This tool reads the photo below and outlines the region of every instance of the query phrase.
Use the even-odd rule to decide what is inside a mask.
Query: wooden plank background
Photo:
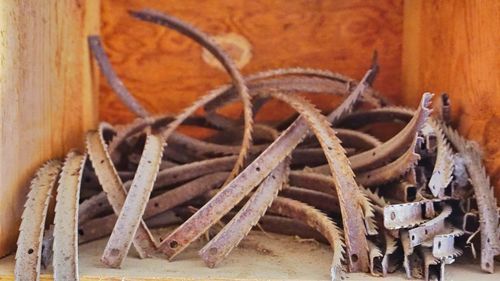
[[[430,1],[410,0],[405,2],[405,15],[403,63],[403,103],[414,104],[418,99],[418,94],[424,91],[447,92],[451,98],[455,125],[458,125],[460,132],[480,143],[484,149],[486,166],[496,190],[497,198],[500,198],[500,32],[500,1],[494,0],[472,1],[455,0],[451,1]]]
[[[234,33],[243,37],[250,43],[252,56],[249,63],[242,68],[244,75],[271,68],[301,66],[327,69],[343,73],[360,79],[369,66],[373,50],[378,50],[382,69],[375,86],[392,98],[398,99],[401,86],[401,48],[403,8],[401,0],[367,1],[289,1],[285,0],[265,1],[247,1],[243,0],[227,1],[116,0],[102,2],[102,35],[112,63],[131,91],[148,109],[155,113],[178,112],[208,90],[230,80],[224,72],[205,63],[202,57],[202,49],[196,44],[173,31],[131,18],[127,13],[127,9],[153,8],[166,12],[189,22],[211,35],[223,35]],[[106,83],[101,83],[100,111],[102,119],[115,123],[130,121],[132,116],[111,92]],[[268,116],[280,110],[277,103],[265,112]],[[332,104],[315,101],[324,107]]]
[[[229,80],[225,73],[207,64],[202,58],[202,48],[175,32],[135,20],[127,15],[127,9],[153,8],[172,14],[189,22],[212,35],[239,34],[250,42],[252,57],[242,70],[245,75],[269,68],[300,66],[329,69],[359,79],[366,69],[373,50],[379,50],[381,70],[374,87],[396,102],[415,107],[422,91],[447,92],[452,96],[454,121],[460,124],[460,131],[484,146],[488,171],[492,174],[492,180],[500,196],[500,116],[497,109],[500,104],[498,71],[500,62],[498,48],[499,36],[500,2],[494,0],[476,1],[421,1],[417,0],[351,1],[250,1],[240,0],[230,1],[117,0],[102,2],[102,32],[107,51],[119,74],[136,97],[153,113],[178,112],[208,90]],[[114,123],[129,122],[133,117],[111,92],[105,81],[101,84],[100,111],[102,119]],[[275,119],[277,113],[285,110],[277,101],[265,110],[264,117]],[[324,110],[332,105],[329,100],[320,97],[312,100]],[[238,108],[228,109],[228,114],[236,114]]]
[[[89,33],[99,33],[99,1],[78,1],[72,0],[50,1],[15,0],[2,0],[0,6],[0,184],[0,258],[15,249],[19,225],[29,183],[37,168],[51,158],[64,156],[67,151],[73,148],[82,148],[84,132],[94,127],[97,123],[97,101],[95,93],[98,86],[92,76],[86,38]]]

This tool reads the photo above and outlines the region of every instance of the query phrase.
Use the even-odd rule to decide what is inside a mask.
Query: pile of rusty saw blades
[[[345,272],[368,272],[382,277],[399,269],[411,277],[444,279],[444,268],[465,252],[479,256],[481,269],[493,273],[494,257],[500,253],[499,230],[499,209],[482,162],[481,151],[476,143],[466,140],[450,127],[450,101],[446,94],[441,95],[433,114],[430,107],[433,94],[424,93],[416,109],[393,106],[370,87],[378,71],[376,57],[360,81],[330,71],[305,68],[273,69],[243,77],[231,59],[209,36],[174,17],[154,11],[131,11],[134,18],[173,29],[201,44],[220,62],[231,78],[231,83],[212,90],[177,115],[151,115],[129,92],[114,71],[97,36],[89,36],[89,47],[107,81],[125,105],[139,117],[133,123],[117,128],[102,122],[97,130],[86,133],[86,153],[71,151],[63,161],[53,160],[42,166],[33,178],[23,214],[16,256],[15,275],[18,280],[37,280],[42,269],[52,265],[56,280],[78,280],[78,244],[110,236],[99,260],[108,267],[119,268],[133,245],[140,258],[154,257],[172,260],[194,241],[202,236],[209,238],[198,254],[208,267],[223,266],[222,262],[252,229],[313,238],[332,247],[331,279],[340,279]],[[296,114],[278,122],[255,122],[253,117],[271,100],[278,100],[295,110]],[[306,94],[322,93],[343,98],[342,102],[331,112],[321,112],[303,96]],[[197,139],[176,130],[181,124],[211,132],[209,138]],[[221,107],[240,102],[243,109],[240,118],[230,118],[220,112]],[[46,228],[46,219],[53,190],[57,191],[54,223]],[[400,130],[383,141],[372,133],[391,124]],[[151,233],[151,228],[159,228],[160,238]],[[203,115],[194,114],[203,108]]]

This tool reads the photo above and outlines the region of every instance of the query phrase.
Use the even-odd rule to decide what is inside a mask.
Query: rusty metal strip
[[[356,129],[363,127],[370,124],[381,122],[402,122],[406,123],[410,121],[414,115],[415,111],[414,109],[404,107],[396,106],[385,106],[387,107],[378,108],[370,110],[353,112],[348,114],[339,120],[338,125],[345,128]]]
[[[110,267],[120,267],[129,250],[137,231],[142,223],[142,217],[151,193],[159,168],[163,151],[163,140],[160,135],[150,134],[147,138],[143,153],[137,171],[114,228],[105,248],[101,258],[101,262]]]
[[[157,178],[155,182],[154,189],[156,189],[175,184],[180,183],[213,173],[225,171],[230,171],[236,160],[236,156],[226,156],[224,157],[216,158],[194,162],[188,164],[180,165],[163,170],[158,173]],[[102,192],[82,202],[79,211],[79,223],[82,224],[90,219],[95,218],[98,214],[110,209],[111,207],[106,197],[106,193]],[[131,182],[124,183],[125,190],[129,187]],[[125,199],[125,196],[123,196],[123,203]]]
[[[454,168],[453,154],[451,148],[448,143],[441,128],[437,122],[431,118],[429,121],[429,124],[432,128],[435,133],[437,142],[437,155],[432,174],[428,184],[429,188],[434,196],[440,198],[444,196],[444,190],[450,183],[452,179]]]
[[[208,267],[213,268],[223,260],[241,241],[264,214],[269,206],[277,195],[287,178],[287,172],[289,159],[285,159],[265,178],[254,193],[237,214],[216,236],[199,251],[200,256]]]
[[[155,184],[155,188],[174,184],[212,173],[217,172],[226,171],[230,171],[236,161],[237,157],[235,156],[224,156],[226,157],[213,158],[208,160],[204,160],[187,164],[181,165],[160,171],[158,174]]]
[[[378,233],[378,229],[377,224],[375,218],[375,207],[368,196],[363,191],[365,188],[361,186],[358,187],[362,190],[361,191],[358,195],[358,200],[357,200],[360,207],[363,215],[363,219],[367,235],[377,235]]]
[[[270,91],[278,91],[286,93],[306,92],[311,93],[318,93],[339,94],[344,95],[348,93],[351,84],[349,78],[338,77],[342,79],[333,79],[337,74],[331,73],[332,77],[326,77],[313,73],[311,77],[302,74],[297,77],[282,77],[261,81],[254,81],[246,78],[251,96],[255,96]],[[224,95],[206,106],[206,119],[217,127],[229,129],[237,127],[238,121],[221,115],[216,112],[216,109],[235,100],[235,95]],[[284,124],[289,125],[297,116],[293,116],[277,125],[280,127]],[[369,88],[367,90],[366,96],[369,92]]]
[[[414,247],[433,237],[438,234],[443,232],[446,229],[445,220],[452,212],[452,208],[448,205],[444,205],[442,210],[439,215],[415,228],[409,230],[410,240],[410,246]]]
[[[320,114],[314,114],[315,108],[306,101],[296,97],[292,96],[287,96],[280,93],[274,93],[270,95],[272,95],[287,102],[288,103],[297,110],[303,114],[306,113],[313,114],[312,117],[309,117],[311,120],[321,116]],[[325,139],[320,138],[328,134],[318,134],[316,130],[316,135],[322,145],[328,160],[331,162],[334,157],[327,157],[332,155],[330,151],[334,145],[329,143],[325,148]],[[361,204],[366,213],[366,208],[369,208],[368,212],[372,209],[370,204],[364,196],[360,192],[357,197],[366,204]],[[330,113],[326,119],[331,123],[338,119],[337,113],[335,112]],[[321,120],[318,120],[310,122],[310,126],[315,130],[314,124],[319,124],[320,127],[318,128],[321,132],[321,125],[328,123]],[[367,229],[370,234],[376,233],[375,227],[371,227],[371,226],[370,219],[367,221]],[[302,107],[308,107],[309,109],[304,112],[301,112]],[[373,74],[373,73],[365,75],[367,76],[361,81],[365,81],[369,75]],[[344,110],[343,109],[340,111],[345,113],[349,111],[348,109]],[[376,73],[376,65],[372,71]],[[348,251],[349,253],[349,243],[347,243]],[[328,130],[329,127],[323,126]],[[336,185],[336,186],[338,190],[338,186]],[[346,238],[347,242],[349,240]]]
[[[325,152],[331,171],[337,192],[341,209],[344,228],[346,248],[348,254],[350,271],[363,271],[365,272],[369,270],[369,264],[367,248],[367,241],[365,235],[365,229],[361,226],[363,225],[362,214],[359,208],[354,204],[346,203],[360,198],[360,191],[354,179],[354,174],[351,169],[345,152],[328,121],[314,106],[304,99],[297,96],[286,95],[281,93],[271,93],[272,96],[286,102],[301,114],[305,119],[316,136]]]
[[[67,155],[61,172],[57,189],[57,193],[55,209],[54,225],[53,258],[54,280],[79,280],[78,265],[78,238],[77,227],[79,198],[79,194],[82,176],[85,163],[87,157],[72,151]]]
[[[227,172],[219,172],[200,177],[175,188],[160,194],[150,199],[143,215],[143,219],[148,219],[173,208],[201,195],[210,190],[219,187],[225,180],[229,173]],[[80,243],[84,243],[110,234],[112,231],[117,219],[116,215],[112,214],[107,216],[94,219],[80,225],[79,230],[80,234],[79,239]]]
[[[199,161],[207,158],[202,157],[198,157],[194,155],[189,151],[183,151],[183,149],[179,146],[170,143],[165,147],[163,160],[164,159],[178,163],[183,164],[187,164],[193,162]],[[128,170],[132,170],[133,172],[137,166],[137,164],[133,164],[129,162]],[[137,158],[140,160],[140,157]],[[135,162],[138,163],[139,161]]]
[[[105,217],[96,218],[91,220],[84,224],[79,226],[78,233],[79,231],[79,244],[84,244],[89,242],[94,241],[109,235],[112,231],[117,219],[116,215],[112,214]],[[173,210],[169,210],[150,218],[144,218],[146,223],[150,229],[174,225],[183,222],[179,218],[175,217],[175,213]]]
[[[188,151],[195,156],[201,157],[205,157],[213,155],[237,155],[241,149],[241,146],[237,145],[225,145],[213,143],[206,142],[202,140],[196,139],[180,133],[173,133],[169,138],[169,144],[175,145],[184,151]],[[249,153],[257,153],[262,151],[268,146],[265,144],[261,145],[254,145],[249,149]]]
[[[16,280],[39,280],[42,251],[42,240],[44,232],[47,211],[52,191],[55,185],[62,166],[61,162],[57,160],[52,160],[45,163],[35,174],[30,184],[30,189],[24,207],[20,229],[20,233],[17,242],[17,249],[15,258],[16,259],[14,273]]]
[[[185,135],[177,133],[173,133],[169,139],[169,145],[173,146],[175,150],[181,151],[185,154],[188,154],[198,159],[202,158],[202,159],[213,156],[228,155],[234,155],[239,153],[241,147],[237,145],[230,145],[211,143],[189,137]],[[249,154],[257,154],[262,152],[269,144],[260,144],[252,146],[249,150]],[[256,124],[255,127],[258,128],[260,124]]]
[[[418,143],[419,143],[423,140],[416,135],[411,141],[410,147],[399,158],[392,162],[388,164],[378,168],[368,171],[359,173],[356,177],[357,182],[362,185],[367,187],[385,184],[399,179],[405,174],[413,167],[415,166],[420,159],[420,154],[415,153],[415,149]]]
[[[351,78],[341,74],[332,72],[327,70],[319,69],[308,68],[294,67],[296,68],[291,68],[273,69],[247,76],[249,80],[254,80],[267,78],[275,76],[291,76],[298,75],[308,77],[314,77],[326,79],[333,81],[343,82],[345,90],[342,92],[348,93],[352,89],[358,86],[362,82],[358,82]],[[372,88],[368,87],[365,92],[361,100],[368,103],[374,107],[380,107],[382,103],[380,94]],[[373,81],[374,77],[369,80],[368,83],[369,85]],[[374,55],[374,62],[376,62],[376,55]]]
[[[347,129],[338,128],[334,128],[337,134],[337,137],[341,140],[342,144],[347,152],[348,148],[353,149],[357,152],[367,150],[378,146],[382,144],[382,142],[374,137],[366,133]],[[320,146],[318,145],[315,138],[313,141],[311,136],[310,138],[305,140],[304,143],[308,142],[308,147],[311,145]],[[348,152],[347,155],[353,155],[353,152]]]
[[[237,172],[243,163],[249,147],[251,143],[252,119],[250,99],[243,78],[231,60],[208,36],[189,25],[173,17],[153,11],[139,11],[130,13],[140,19],[173,28],[183,34],[189,37],[202,45],[210,51],[222,64],[230,74],[237,90],[242,98],[244,107],[245,127],[244,136],[241,150],[233,170],[233,174]],[[177,117],[168,127],[163,137],[167,139],[174,129],[189,115],[200,106],[202,106],[211,99],[223,92],[221,91],[214,91],[200,100]]]
[[[277,140],[273,143],[238,175],[232,182],[227,185],[215,196],[184,223],[172,233],[164,239],[159,248],[171,259],[183,250],[193,241],[203,233],[233,207],[261,181],[265,178],[274,167],[300,143],[306,134],[308,129],[306,121],[303,117],[299,117],[292,125],[279,136]],[[369,71],[365,77],[355,90],[331,115],[333,119],[339,119],[346,111],[347,113],[361,95],[367,86],[365,81],[371,76],[372,71]]]
[[[183,184],[175,188],[169,190],[154,197],[149,200],[144,216],[146,218],[153,216],[184,203],[201,195],[213,189],[219,188],[229,174],[228,172],[216,172],[216,173],[205,175]]]
[[[383,143],[375,137],[366,133],[348,129],[340,128],[333,129],[336,131],[339,138],[342,142],[345,147],[351,147],[362,150],[372,149],[372,148],[380,146]]]
[[[241,124],[237,125],[237,126],[216,132],[205,140],[209,141],[213,143],[224,144],[233,144],[237,142],[240,142],[242,137]],[[264,123],[255,123],[254,126],[253,137],[256,142],[262,142],[267,143],[271,142],[275,140],[275,135],[280,133],[275,129],[273,125]],[[265,98],[256,97],[255,100],[261,100]]]
[[[102,126],[100,126],[99,132],[91,132],[87,133],[86,141],[87,149],[91,161],[97,176],[106,195],[107,199],[112,207],[115,214],[120,214],[127,196],[127,192],[111,161],[110,157],[106,149],[106,146],[102,137],[101,130]],[[151,256],[155,251],[156,246],[155,241],[144,222],[141,222],[134,240],[134,246],[141,258],[145,258]],[[97,204],[97,206],[105,204],[104,195],[98,195],[97,199],[93,199]],[[93,204],[91,200],[89,205]]]
[[[340,208],[338,198],[327,193],[310,189],[303,188],[291,186],[287,186],[282,189],[279,195],[282,197],[284,197],[300,201],[307,204],[312,206],[324,212],[329,213],[333,213],[340,214]]]
[[[323,164],[327,162],[323,152],[322,148],[296,148],[292,153],[292,161],[291,165],[296,167],[297,166],[315,166]],[[348,149],[346,149],[346,153],[352,152],[352,150],[348,152]]]
[[[262,231],[286,235],[295,236],[299,241],[313,239],[321,243],[328,244],[329,242],[317,231],[306,224],[300,221],[285,217],[274,215],[266,214],[261,217],[257,225],[254,226],[252,230],[257,231]],[[166,212],[147,220],[148,224],[154,225],[158,219],[160,225],[164,221],[169,224],[173,219],[169,220],[159,217],[164,214],[170,216],[173,214],[176,218],[183,220],[188,219],[193,213],[192,209],[189,207],[180,207]],[[238,212],[230,211],[221,219],[224,223],[228,223],[236,214]]]
[[[163,240],[159,247],[171,260],[174,257],[221,218],[226,213],[230,211],[254,187],[266,177],[272,169],[288,155],[299,142],[303,139],[304,133],[307,129],[307,124],[300,118],[290,126],[287,130],[260,155],[251,163],[231,182],[223,188],[208,202],[184,223]]]
[[[167,114],[160,115],[146,118],[140,118],[136,119],[132,122],[118,130],[116,135],[112,139],[109,143],[109,153],[113,162],[118,163],[120,159],[120,153],[126,145],[129,138],[133,136],[141,133],[147,128],[151,127],[155,129],[159,129],[164,127],[175,120],[175,116]],[[207,125],[203,117],[190,116],[192,117],[187,116],[184,120],[184,124],[202,126],[207,126]]]
[[[162,136],[166,142],[170,136],[177,128],[180,125],[191,115],[198,109],[222,94],[226,88],[221,88],[210,92],[204,96],[199,99],[190,106],[184,109],[181,113],[177,115],[175,119],[166,126],[166,128],[161,128]],[[233,172],[238,165],[238,161],[246,157],[247,151],[241,150],[235,165],[233,168]]]
[[[288,92],[303,91],[348,94],[352,86],[360,85],[352,79],[341,74],[319,69],[303,68],[287,68],[285,69],[274,69],[265,71],[250,75],[245,78],[251,90],[250,94],[257,94],[260,92],[270,90]],[[228,88],[227,92],[208,104],[205,108],[207,113],[212,111],[235,99],[236,95],[232,88]],[[374,97],[380,95],[370,87],[366,87],[362,98],[376,107],[380,106]],[[284,76],[292,76],[292,78],[287,80]],[[281,78],[269,79],[274,77],[279,77]],[[270,79],[263,81],[258,80]]]
[[[465,159],[465,163],[474,191],[478,207],[480,220],[481,248],[481,269],[492,274],[494,271],[494,256],[500,254],[500,240],[497,233],[499,222],[499,215],[497,211],[497,201],[488,176],[482,162],[482,154],[478,144],[467,140],[463,138],[454,130],[442,124],[443,131],[449,140]]]
[[[179,164],[168,160],[162,159],[161,163],[160,164],[160,171],[171,168],[178,166],[179,166]]]
[[[163,212],[146,220],[146,222],[151,229],[156,228],[164,228],[170,226],[178,225],[178,224],[182,223],[182,220],[180,216],[178,216],[178,212],[183,210],[185,208],[190,208],[188,207],[178,207],[178,209],[176,208]]]
[[[421,100],[419,107],[410,122],[395,136],[381,145],[372,149],[355,155],[349,158],[353,170],[360,171],[365,171],[374,168],[379,167],[392,158],[395,158],[407,149],[408,145],[414,137],[417,132],[422,128],[431,112],[429,106],[433,95],[429,93],[424,93]]]
[[[383,208],[389,204],[385,199],[385,198],[379,195],[378,190],[372,191],[370,189],[364,188],[362,190],[366,197],[374,204],[373,208],[375,212],[383,216],[384,210]]]
[[[372,64],[371,76],[357,83],[356,83],[351,79],[339,74],[323,70],[300,68],[279,69],[271,70],[255,74],[247,77],[247,81],[251,82],[253,80],[263,79],[275,76],[294,75],[299,75],[325,78],[334,81],[345,83],[345,92],[347,93],[352,85],[356,85],[357,88],[362,85],[364,94],[362,98],[367,98],[371,96],[369,100],[373,101],[378,99],[372,97],[379,96],[368,85],[373,81],[378,71],[378,67],[376,63],[376,56],[375,54]],[[208,112],[213,111],[214,109],[219,107],[231,100],[230,91],[208,103],[205,109]],[[338,109],[336,113],[331,113],[327,118],[331,123],[335,123],[340,116],[346,114],[352,106],[352,104],[347,103]],[[255,91],[255,94],[260,94],[268,92],[271,90],[275,91],[280,89],[270,87],[272,88],[260,91]],[[374,105],[377,107],[378,103],[374,101]],[[290,125],[290,122],[286,123]]]
[[[254,227],[254,229],[262,229],[267,232],[271,232],[286,235],[290,235],[298,237],[301,239],[313,239],[321,243],[330,243],[321,234],[306,224],[300,221],[285,217],[277,216],[266,214],[259,220],[258,227]]]
[[[306,196],[300,200],[310,200],[305,202],[326,211],[338,212],[339,204],[335,184],[332,177],[326,175],[304,171],[291,171],[289,177],[290,185],[304,188],[310,190],[294,190],[293,187],[282,191],[283,196],[297,199],[297,196]],[[364,224],[368,235],[373,235],[377,234],[377,229],[374,222],[375,208],[370,201],[371,199],[364,196],[364,194],[360,194],[358,198],[358,207],[362,209],[363,214]],[[320,203],[312,203],[316,201],[320,201]]]
[[[82,224],[88,221],[93,218],[97,215],[111,209],[111,206],[108,201],[107,196],[105,192],[100,193],[95,195],[87,199],[80,204],[79,209],[78,224]]]
[[[345,95],[348,93],[347,82],[346,77],[338,77],[341,79],[331,79],[335,76],[326,77],[318,75],[311,75],[309,76],[304,73],[298,73],[291,75],[286,75],[282,74],[263,77],[256,79],[254,75],[252,75],[245,77],[251,92],[254,92],[272,90],[287,92],[327,93],[337,95]],[[212,104],[210,108],[214,108]],[[336,75],[333,72],[332,75]]]
[[[407,149],[408,145],[417,133],[424,125],[432,110],[429,107],[431,99],[433,95],[429,93],[424,93],[421,100],[419,107],[408,124],[396,135],[389,140],[378,146],[366,151],[354,155],[349,158],[353,170],[357,172],[361,172],[382,166],[387,162],[398,157]],[[320,173],[328,173],[328,165],[323,165],[313,168],[313,171]],[[383,115],[388,115],[385,111]]]
[[[133,112],[137,115],[144,118],[150,116],[149,112],[140,105],[133,97],[126,88],[122,82],[114,71],[108,58],[104,51],[101,41],[99,36],[94,35],[88,37],[88,42],[93,55],[97,61],[100,68],[106,79],[113,90],[126,106]]]
[[[172,133],[169,139],[169,145],[174,147],[174,149],[184,152],[181,154],[188,154],[198,159],[201,158],[205,158],[213,156],[228,155],[234,155],[239,153],[241,146],[237,145],[230,145],[211,143],[193,138],[179,133]],[[263,151],[269,144],[260,144],[252,146],[249,150],[249,153],[253,154],[257,154]],[[262,128],[262,125],[256,123],[255,128]],[[134,157],[134,160],[140,158],[138,157]]]
[[[167,140],[168,138],[181,123],[185,120],[198,109],[221,94],[226,89],[222,88],[218,90],[210,92],[206,95],[202,97],[178,115],[176,117],[173,121],[168,124],[166,128],[161,132],[163,140]],[[125,256],[122,252],[128,252],[127,241],[123,240],[119,242],[121,247],[126,247],[119,250],[119,255],[116,256],[109,261],[105,261],[107,263],[116,265],[122,262]],[[158,171],[158,167],[155,168],[155,170],[147,171],[150,169],[146,166],[144,173],[150,173],[154,172],[155,176]],[[141,157],[141,161],[149,161],[145,157],[144,151]],[[154,176],[151,180],[151,185],[155,184],[154,183]],[[159,155],[158,164],[161,162],[161,155]],[[163,143],[161,146],[163,147]],[[240,152],[240,156],[242,155]],[[108,253],[105,254],[108,255]]]
[[[207,121],[207,122],[211,123],[214,127],[218,128],[235,133],[235,129],[240,129],[244,121],[243,120],[244,117],[242,113],[239,118],[236,119],[228,117],[218,113],[215,109],[208,111],[206,110],[204,115]],[[267,98],[257,98],[252,100],[252,115],[255,117],[267,101]],[[262,133],[265,133],[265,131],[258,131],[257,127],[267,126],[263,124],[254,124],[254,139],[263,136]],[[248,84],[249,92],[252,97],[252,90]]]
[[[292,186],[300,187],[332,195],[337,198],[337,195],[333,180],[331,176],[305,171],[291,170],[289,176],[289,184]]]
[[[331,273],[331,279],[336,280],[341,277],[342,271],[343,273],[342,265],[344,250],[344,245],[340,229],[336,225],[330,218],[314,208],[302,202],[291,199],[280,197],[278,196],[273,202],[269,210],[270,213],[276,214],[292,218],[305,223],[319,232],[328,240],[334,252],[330,273]]]
[[[243,106],[244,124],[244,129],[243,138],[241,146],[241,150],[235,165],[228,180],[234,178],[243,165],[249,149],[252,143],[252,129],[253,125],[252,112],[252,106],[249,93],[243,77],[233,61],[209,36],[192,26],[172,16],[153,10],[144,10],[140,11],[131,11],[130,14],[138,19],[171,28],[195,41],[209,51],[222,65],[229,74],[238,93],[242,101]]]

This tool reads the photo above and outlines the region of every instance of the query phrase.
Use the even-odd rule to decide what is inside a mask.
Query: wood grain
[[[82,133],[95,126],[97,119],[95,108],[97,104],[95,93],[97,89],[97,81],[91,71],[88,49],[85,36],[90,32],[99,32],[99,1],[63,0],[65,1],[2,0],[0,12],[0,111],[1,116],[0,133],[0,190],[1,194],[0,215],[0,256],[4,256],[15,249],[18,229],[29,182],[36,169],[45,161],[53,157],[60,157],[71,148],[81,146],[83,140]]]
[[[500,36],[500,2],[495,0],[473,1],[456,0],[452,1],[429,1],[407,0],[404,7],[403,74],[403,101],[407,104],[416,104],[419,95],[424,91],[431,91],[436,93],[447,92],[451,98],[454,123],[459,125],[459,131],[468,137],[477,141],[484,147],[486,164],[496,190],[497,198],[500,198],[500,111],[500,54],[499,50]]]
[[[247,1],[243,0],[223,1],[124,0],[102,1],[102,33],[104,42],[112,63],[131,91],[148,109],[156,113],[168,112],[176,113],[213,87],[229,81],[227,75],[219,69],[209,65],[202,60],[202,48],[174,31],[133,19],[127,13],[127,9],[153,8],[169,13],[186,21],[212,35],[222,35],[233,33],[243,36],[251,43],[251,61],[241,69],[246,74],[270,68],[299,66],[330,69],[360,79],[369,65],[373,50],[379,50],[381,70],[375,86],[394,99],[399,98],[401,65],[402,9],[402,0],[366,1],[288,1],[284,0],[270,1]],[[134,118],[111,92],[104,80],[101,84],[100,116],[106,121],[113,123],[123,123]],[[274,119],[287,108],[275,101],[271,106],[265,108],[263,116],[267,119]],[[323,97],[314,99],[323,109],[331,107],[333,102]],[[234,115],[240,113],[237,106],[228,109],[226,113]]]

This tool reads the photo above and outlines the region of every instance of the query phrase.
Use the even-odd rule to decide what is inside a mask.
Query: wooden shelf
[[[106,268],[98,261],[107,240],[105,239],[80,246],[79,269],[81,280],[159,280],[163,281],[186,280],[328,280],[332,253],[331,249],[326,245],[308,241],[300,241],[294,237],[254,231],[235,249],[227,259],[215,269],[207,268],[197,254],[204,241],[199,241],[189,248],[172,263],[161,259],[150,259],[142,260],[136,257],[135,253],[131,253],[124,263],[122,269],[112,269]],[[479,264],[463,263],[447,266],[447,280],[499,280],[500,273],[488,274],[480,272]],[[0,260],[0,280],[13,280],[14,257],[10,256]],[[366,274],[348,274],[348,280],[383,280]],[[406,280],[402,272],[390,275],[386,280]],[[43,273],[41,280],[52,280],[50,273]]]

